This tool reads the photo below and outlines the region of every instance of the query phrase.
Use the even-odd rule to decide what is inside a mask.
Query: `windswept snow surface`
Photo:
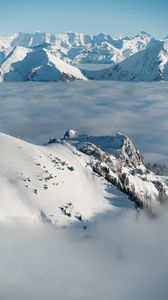
[[[65,133],[65,137],[61,140],[51,139],[49,143],[44,146],[37,146],[20,140],[1,133],[0,136],[0,188],[1,192],[0,213],[0,221],[6,221],[14,219],[20,219],[23,221],[43,220],[42,221],[56,225],[66,225],[67,223],[78,222],[83,228],[87,228],[87,222],[97,215],[110,211],[115,214],[121,212],[124,208],[135,207],[135,204],[155,210],[159,208],[163,197],[168,195],[168,188],[161,176],[158,176],[151,172],[145,167],[143,158],[128,137],[117,133],[114,137],[100,137],[78,136],[75,130],[71,129]],[[133,202],[128,200],[127,194]]]
[[[1,192],[0,213],[0,221],[5,221],[20,220],[24,222],[38,221],[40,219],[45,222],[51,223],[60,226],[77,221],[81,227],[85,227],[88,221],[96,215],[104,212],[110,210],[116,213],[122,209],[117,208],[117,205],[112,206],[112,200],[118,198],[123,198],[123,206],[134,207],[134,204],[123,194],[112,189],[108,192],[108,185],[91,170],[87,165],[89,158],[85,155],[77,151],[69,145],[61,144],[42,146],[33,145],[12,137],[0,133],[0,188]]]

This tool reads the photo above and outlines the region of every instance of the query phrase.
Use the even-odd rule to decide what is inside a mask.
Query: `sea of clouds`
[[[129,211],[119,216],[109,215],[100,216],[88,225],[87,231],[80,228],[71,227],[62,229],[55,228],[50,225],[26,225],[20,224],[0,225],[0,299],[7,300],[53,300],[57,299],[62,300],[128,300],[133,299],[140,300],[144,299],[151,300],[164,300],[168,298],[168,287],[167,283],[168,265],[168,237],[167,232],[168,228],[167,215],[163,213],[156,219],[151,219],[145,215],[137,216],[136,211]]]
[[[147,161],[156,161],[167,162],[168,137],[167,133],[168,129],[168,121],[167,117],[168,107],[168,82],[136,83],[127,83],[108,81],[95,81],[81,82],[77,81],[72,83],[35,83],[31,82],[21,83],[5,83],[0,85],[0,131],[22,138],[34,143],[43,144],[47,142],[50,137],[62,137],[65,131],[70,128],[75,128],[81,133],[93,134],[98,135],[104,134],[110,135],[119,132],[129,135],[134,141],[137,146],[144,155]]]

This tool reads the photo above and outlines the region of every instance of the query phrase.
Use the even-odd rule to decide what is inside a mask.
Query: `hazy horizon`
[[[37,31],[46,32],[61,32],[74,31],[97,34],[97,33],[102,32],[116,36],[120,35],[125,36],[133,36],[140,31],[144,30],[157,38],[161,38],[168,35],[166,18],[167,20],[167,14],[168,4],[165,0],[155,1],[147,0],[149,1],[142,0],[141,2],[128,0],[118,2],[111,0],[99,0],[91,2],[89,0],[81,1],[74,0],[70,1],[65,0],[64,2],[49,0],[42,3],[38,0],[34,1],[24,2],[20,0],[8,0],[1,3],[0,18],[1,35],[8,35],[14,32],[33,32]]]
[[[99,34],[109,35],[116,39],[122,39],[128,37],[132,38],[143,32],[146,33],[151,36],[156,38],[153,34],[144,30],[142,30],[132,35],[127,35],[129,34],[123,35],[119,34],[115,34],[104,32],[96,32],[98,33],[92,32],[82,32],[75,30],[77,31],[72,31],[70,30],[62,32],[54,31],[46,31],[36,30],[34,31],[25,31],[11,32],[7,34],[1,34],[0,32],[0,36],[9,37],[7,36],[12,36],[12,35],[21,33],[22,34],[31,34],[40,33],[57,34],[63,34],[72,33],[88,35],[101,35]],[[162,39],[167,38],[168,34],[165,36],[161,36],[157,37],[157,39]]]

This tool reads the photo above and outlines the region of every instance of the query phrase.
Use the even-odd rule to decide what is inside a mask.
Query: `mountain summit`
[[[153,81],[168,80],[168,41],[158,42],[152,42],[146,49],[139,52],[112,67],[103,70],[97,71],[84,71],[85,76],[89,78],[89,79],[106,80],[130,81]]]
[[[85,80],[86,79],[79,69],[68,64],[64,62],[57,57],[51,54],[47,49],[43,48],[36,48],[32,49],[16,46],[6,58],[1,65],[0,70],[1,73],[0,78],[1,81],[30,81],[28,80],[37,81],[71,81],[76,79]]]
[[[115,65],[115,67],[108,70],[105,75],[109,79],[127,81],[151,81],[168,80],[168,42],[158,42],[148,47],[144,50],[128,58],[119,64]]]

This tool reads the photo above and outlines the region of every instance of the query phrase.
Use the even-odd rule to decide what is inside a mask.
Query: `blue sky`
[[[98,33],[102,32],[111,34],[115,36],[120,35],[133,35],[143,30],[157,37],[163,37],[168,35],[168,20],[166,15],[168,10],[168,0],[143,0],[139,1],[125,0],[116,1],[112,0],[46,0],[31,0],[27,1],[17,0],[0,0],[0,34],[5,35],[17,32],[33,32],[35,31],[60,32],[72,31],[88,33]]]

